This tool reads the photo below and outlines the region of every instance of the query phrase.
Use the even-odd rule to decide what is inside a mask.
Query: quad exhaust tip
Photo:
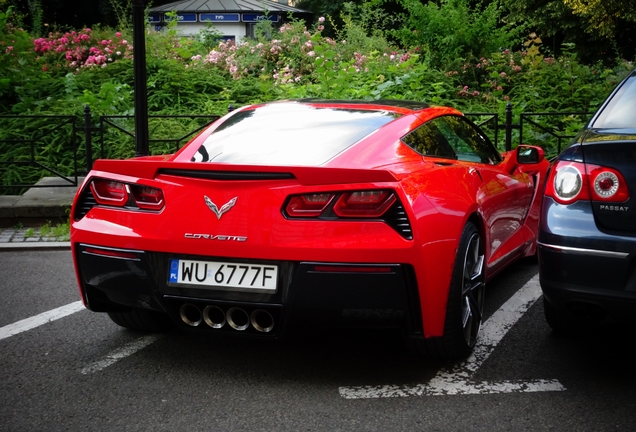
[[[253,327],[258,331],[263,333],[267,333],[271,331],[274,326],[274,319],[272,315],[268,312],[262,309],[257,309],[252,312],[250,317],[250,321]]]
[[[200,325],[202,321],[202,315],[200,310],[194,305],[190,303],[184,303],[180,308],[180,316],[182,321],[186,324],[192,327],[196,327]]]
[[[204,308],[202,315],[205,322],[208,326],[215,329],[219,329],[223,327],[226,323],[225,313],[218,307],[213,305],[209,305]]]
[[[209,327],[215,329],[221,329],[227,324],[233,329],[239,331],[246,331],[250,326],[255,330],[261,333],[268,333],[272,331],[275,324],[275,320],[271,313],[263,309],[255,309],[250,313],[239,307],[231,307],[225,312],[219,307],[215,305],[206,305],[202,312],[199,307],[191,303],[184,303],[179,310],[179,314],[182,322],[191,327],[198,327],[204,322]]]
[[[232,307],[227,311],[226,316],[227,321],[230,326],[235,330],[242,331],[246,330],[249,326],[250,321],[249,316],[243,309],[236,307]]]

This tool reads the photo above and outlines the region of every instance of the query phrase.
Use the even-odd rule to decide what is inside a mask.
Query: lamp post
[[[133,33],[134,55],[133,63],[134,69],[134,97],[135,119],[135,134],[136,156],[149,156],[148,108],[147,93],[146,49],[145,48],[145,18],[144,14],[145,6],[145,0],[133,0],[132,6],[133,12]]]

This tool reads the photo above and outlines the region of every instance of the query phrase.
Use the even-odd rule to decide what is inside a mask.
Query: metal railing
[[[73,116],[51,115],[26,115],[20,116],[0,115],[0,168],[1,190],[13,193],[19,193],[31,187],[42,177],[51,176],[62,179],[64,186],[74,187],[78,186],[78,153],[77,149],[78,135],[81,130],[77,126],[77,118]],[[56,185],[43,185],[39,187],[60,187]]]
[[[34,187],[48,187],[35,184],[44,176],[55,176],[63,179],[63,186],[74,187],[78,186],[78,178],[90,171],[96,158],[135,157],[134,115],[100,116],[95,124],[90,108],[85,105],[83,126],[75,116],[16,116],[0,115],[0,189],[0,193],[22,191]],[[531,144],[543,147],[549,157],[553,157],[562,151],[564,140],[573,138],[592,113],[570,112],[520,113],[518,124],[513,123],[513,109],[510,103],[506,106],[503,123],[499,113],[476,112],[464,114],[481,127],[499,149],[505,151],[511,150],[514,144]],[[148,117],[149,127],[149,154],[166,154],[176,152],[190,139],[218,119],[217,115],[152,115]],[[504,131],[503,150],[500,146],[500,131]],[[65,134],[59,134],[58,130],[68,128]],[[32,167],[30,171],[26,170],[24,166]],[[28,177],[21,174],[28,171]],[[231,105],[228,110],[234,109]]]

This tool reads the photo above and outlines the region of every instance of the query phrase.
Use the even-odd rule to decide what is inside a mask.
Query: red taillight
[[[366,266],[344,265],[314,265],[313,270],[314,272],[329,273],[389,273],[394,271],[394,269],[388,266]]]
[[[590,191],[594,200],[616,202],[625,202],[629,197],[629,192],[625,181],[622,175],[618,170],[592,165],[587,165],[590,181]]]
[[[629,197],[629,192],[622,174],[617,170],[596,165],[567,161],[558,161],[553,167],[546,185],[545,195],[553,198],[561,204],[569,204],[581,200],[588,200],[608,202],[625,202]]]
[[[151,187],[139,185],[131,185],[130,188],[131,192],[136,203],[139,208],[149,210],[160,210],[163,206],[164,200],[162,191],[159,189]]]
[[[392,191],[382,190],[374,190],[370,191],[363,191],[349,192],[342,195],[336,203],[334,207],[334,212],[341,217],[355,217],[376,218],[382,216],[386,211],[396,200],[396,198]]]
[[[287,214],[292,217],[319,217],[322,213],[332,201],[335,195],[331,193],[318,193],[291,197],[286,209]]]
[[[128,202],[128,194],[126,184],[121,182],[111,180],[96,178],[91,182],[90,187],[93,194],[97,202],[102,205],[123,206]]]
[[[160,210],[164,205],[164,201],[163,192],[159,189],[143,185],[131,184],[113,180],[99,178],[95,178],[91,181],[90,188],[92,193],[97,203],[101,205],[122,207],[129,205],[132,209],[136,206],[141,209],[148,210]],[[132,200],[129,199],[132,195]]]
[[[139,256],[137,252],[119,250],[115,249],[110,249],[98,248],[86,246],[83,251],[88,254],[105,256],[115,258],[135,260],[139,260]]]
[[[364,190],[339,193],[319,193],[291,196],[285,208],[286,215],[293,218],[316,218],[320,217],[335,218],[379,218],[398,200],[392,190]]]

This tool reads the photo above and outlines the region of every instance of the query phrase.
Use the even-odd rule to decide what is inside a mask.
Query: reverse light
[[[357,217],[376,218],[382,216],[386,211],[396,200],[396,198],[392,191],[384,190],[373,190],[369,191],[360,191],[343,193],[334,206],[334,212],[341,217]]]
[[[581,191],[583,187],[583,176],[577,167],[572,165],[566,165],[556,171],[556,174],[554,180],[554,189],[559,198],[565,201],[574,199]]]

